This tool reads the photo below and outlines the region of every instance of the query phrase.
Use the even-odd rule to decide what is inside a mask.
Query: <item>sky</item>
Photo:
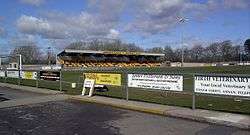
[[[73,42],[80,41],[87,41],[93,39],[119,39],[127,43],[134,43],[143,48],[160,47],[168,45],[174,48],[180,47],[182,42],[187,46],[192,46],[196,44],[208,45],[209,43],[218,42],[226,40],[230,40],[236,44],[243,44],[246,39],[250,38],[250,0],[0,0],[0,54],[6,53],[14,47],[29,44],[35,44],[43,49],[50,47],[60,50],[67,45]],[[186,21],[180,21],[181,19]]]

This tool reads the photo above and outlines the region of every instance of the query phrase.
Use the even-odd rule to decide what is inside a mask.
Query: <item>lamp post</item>
[[[181,35],[181,64],[182,68],[184,64],[184,32],[182,31],[184,31],[182,28]],[[182,17],[179,19],[179,22],[183,24],[187,21],[189,20],[189,19]]]

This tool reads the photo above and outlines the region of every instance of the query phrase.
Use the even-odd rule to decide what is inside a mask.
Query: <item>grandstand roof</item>
[[[131,52],[115,51],[101,51],[85,50],[78,50],[67,49],[63,50],[61,53],[57,54],[59,55],[67,53],[74,53],[78,54],[76,53],[80,54],[78,53],[83,54],[107,54],[122,55],[133,55],[148,56],[165,56],[165,54],[159,53],[153,53],[137,52]]]

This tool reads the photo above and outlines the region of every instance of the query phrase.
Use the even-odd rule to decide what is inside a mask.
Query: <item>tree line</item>
[[[183,51],[184,57],[184,61],[187,62],[218,62],[241,61],[245,61],[250,60],[250,39],[249,39],[245,41],[244,46],[235,44],[229,40],[224,41],[220,42],[215,42],[207,46],[205,46],[201,44],[196,44],[191,47],[187,47],[179,48],[175,49],[168,45],[164,47],[155,47],[147,49],[144,49],[140,47],[133,43],[124,43],[119,40],[111,41],[113,42],[101,41],[95,40],[91,42],[77,42],[73,43],[66,47],[66,49],[90,50],[103,51],[129,51],[144,52],[157,53],[161,53],[165,54],[165,60],[167,61],[176,62],[180,62],[182,53]]]
[[[165,59],[169,61],[178,62],[180,62],[182,53],[183,53],[184,57],[184,62],[203,62],[207,63],[216,62],[225,62],[234,61],[247,60],[245,55],[242,50],[240,45],[233,45],[231,41],[222,41],[224,42],[219,42],[213,43],[208,46],[204,47],[203,45],[199,44],[194,45],[194,46],[189,48],[185,46],[182,48],[173,49],[169,46],[165,46],[164,48],[158,47],[156,47],[148,50],[151,52],[164,53],[165,55]]]
[[[214,62],[218,62],[241,61],[250,61],[250,39],[247,39],[244,44],[244,46],[234,44],[229,40],[224,41],[220,42],[215,42],[207,46],[200,44],[196,44],[191,47],[184,46],[183,48],[179,48],[175,49],[168,45],[164,47],[155,47],[147,49],[142,48],[133,43],[125,43],[120,40],[105,41],[101,40],[95,40],[87,42],[74,42],[64,48],[67,49],[87,50],[104,51],[113,51],[144,52],[157,53],[161,53],[166,54],[164,60],[174,62],[181,62],[182,51],[184,55],[184,62],[203,62],[207,63]],[[51,48],[43,49],[38,48],[36,45],[28,45],[26,46],[18,46],[10,52],[10,57],[9,61],[13,60],[17,55],[21,54],[23,59],[23,64],[50,64],[48,63],[54,64],[56,61],[56,54]]]

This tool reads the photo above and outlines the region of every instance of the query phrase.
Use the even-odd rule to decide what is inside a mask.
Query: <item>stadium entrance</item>
[[[163,61],[164,61],[164,54],[149,53],[139,52],[131,52],[111,51],[101,51],[81,50],[74,50],[66,49],[57,55],[58,62],[65,68],[70,67],[78,68],[85,67],[142,67],[140,66],[147,67],[153,67],[160,66]]]

